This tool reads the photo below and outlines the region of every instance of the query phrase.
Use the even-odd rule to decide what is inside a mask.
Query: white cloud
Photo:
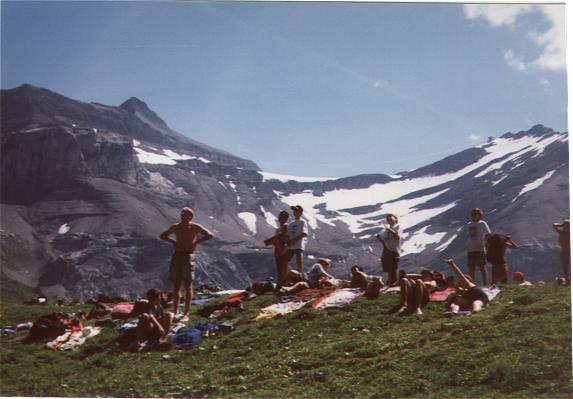
[[[477,141],[481,139],[481,136],[477,134],[470,134],[468,138],[469,138],[469,140],[473,141]]]
[[[565,5],[552,5],[544,4],[532,5],[510,4],[470,4],[464,6],[464,13],[466,18],[472,20],[485,20],[490,26],[514,28],[519,18],[528,13],[537,12],[542,14],[549,23],[549,29],[542,31],[537,30],[528,32],[528,38],[542,49],[538,57],[526,63],[521,57],[515,55],[511,49],[504,52],[504,58],[508,65],[520,71],[524,71],[531,68],[546,70],[565,70],[566,29]]]
[[[526,65],[524,61],[520,58],[514,55],[513,51],[511,50],[506,50],[504,53],[504,58],[507,64],[508,65],[518,70],[519,71],[525,71],[526,67]]]
[[[469,4],[464,6],[464,11],[466,18],[473,20],[478,19],[484,19],[492,26],[498,27],[505,26],[513,27],[515,25],[516,21],[519,16],[532,10],[533,6],[531,5],[507,4]]]

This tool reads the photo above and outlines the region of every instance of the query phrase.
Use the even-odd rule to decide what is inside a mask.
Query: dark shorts
[[[506,263],[493,263],[492,266],[492,279],[493,283],[501,282],[502,283],[507,284],[509,279],[509,271],[508,264]]]
[[[175,252],[172,256],[170,264],[169,277],[171,281],[179,281],[192,282],[194,279],[195,270],[194,259],[194,254],[183,252]]]
[[[477,300],[479,300],[483,302],[484,306],[488,304],[489,303],[489,299],[485,293],[482,289],[476,286],[474,286],[465,291],[462,295],[462,297],[472,302],[472,303]]]
[[[396,253],[389,250],[384,249],[382,255],[381,261],[382,265],[382,268],[384,272],[395,272],[398,268],[398,266],[400,258],[399,254]]]
[[[487,263],[486,260],[486,256],[484,252],[479,251],[477,252],[468,252],[467,260],[468,266],[469,268],[477,266],[483,266]]]

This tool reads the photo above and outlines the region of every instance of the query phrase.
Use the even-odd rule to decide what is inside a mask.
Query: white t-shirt
[[[396,253],[400,253],[400,240],[395,238],[384,226],[380,232],[379,231],[379,235],[384,242],[386,248]],[[394,224],[396,225],[390,226],[395,232],[399,234],[400,228],[398,224]]]
[[[315,287],[318,286],[319,281],[322,276],[326,274],[326,272],[323,267],[320,263],[317,263],[313,265],[308,273],[308,280],[311,287]]]
[[[491,234],[490,228],[486,222],[482,220],[475,222],[472,221],[467,223],[468,245],[468,252],[485,252],[485,243],[484,238],[485,234]]]
[[[288,235],[291,240],[296,237],[303,233],[308,234],[308,228],[306,222],[302,219],[298,219],[300,220],[295,220],[291,222],[288,226]],[[301,238],[303,239],[298,240],[287,247],[292,250],[300,249],[304,250],[306,243],[306,238]]]

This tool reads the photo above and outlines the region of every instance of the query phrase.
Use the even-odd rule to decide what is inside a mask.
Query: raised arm
[[[468,289],[476,285],[471,282],[471,281],[467,279],[467,278],[456,264],[453,259],[448,259],[445,261],[452,270],[456,275],[458,277],[459,285],[463,287],[464,288]]]
[[[510,249],[515,249],[519,248],[518,246],[509,235],[505,245]]]
[[[397,230],[396,230],[389,226],[391,225],[384,225],[385,229],[389,231],[388,232],[397,240],[400,240],[400,236]]]
[[[563,232],[563,225],[559,223],[553,223],[553,225],[552,225],[555,230],[559,233]]]

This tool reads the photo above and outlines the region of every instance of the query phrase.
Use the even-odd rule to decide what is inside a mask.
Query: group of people
[[[480,311],[488,302],[487,295],[476,284],[476,269],[480,271],[484,287],[490,283],[509,283],[509,270],[505,256],[507,249],[517,249],[518,245],[509,235],[493,234],[483,218],[483,212],[477,208],[471,210],[471,221],[466,225],[467,245],[467,263],[469,275],[464,274],[456,263],[450,258],[446,262],[458,279],[457,286],[451,277],[447,278],[440,272],[424,270],[419,275],[407,274],[402,270],[399,277],[398,272],[400,259],[401,231],[396,214],[388,214],[381,230],[375,237],[383,246],[381,258],[382,269],[387,275],[386,287],[400,286],[401,300],[398,312],[402,314],[406,312],[422,313],[422,308],[429,300],[429,296],[433,291],[455,286],[459,292],[450,305],[453,312],[460,310]],[[277,271],[278,293],[291,294],[307,288],[319,288],[333,286],[347,286],[368,289],[383,286],[383,277],[367,275],[360,265],[351,266],[351,281],[339,280],[327,272],[332,261],[321,257],[305,274],[304,267],[304,254],[308,233],[307,223],[303,218],[303,208],[299,205],[291,206],[292,222],[288,212],[282,210],[278,216],[278,227],[273,236],[266,240],[264,244],[273,246]],[[169,277],[173,284],[173,299],[174,315],[159,309],[155,290],[148,291],[150,310],[141,315],[141,333],[155,332],[164,334],[173,320],[188,321],[191,301],[193,297],[194,261],[196,247],[214,237],[212,233],[199,224],[193,222],[193,211],[185,206],[180,213],[181,221],[171,226],[160,235],[160,239],[171,243],[174,249],[169,268]],[[570,254],[569,219],[553,225],[559,236],[562,251],[561,258],[564,278],[570,282]],[[181,288],[185,291],[184,311],[180,314]],[[518,272],[513,278],[519,283],[525,283],[523,274]],[[296,268],[290,271],[289,264],[295,258]],[[491,280],[485,265],[491,262]]]

